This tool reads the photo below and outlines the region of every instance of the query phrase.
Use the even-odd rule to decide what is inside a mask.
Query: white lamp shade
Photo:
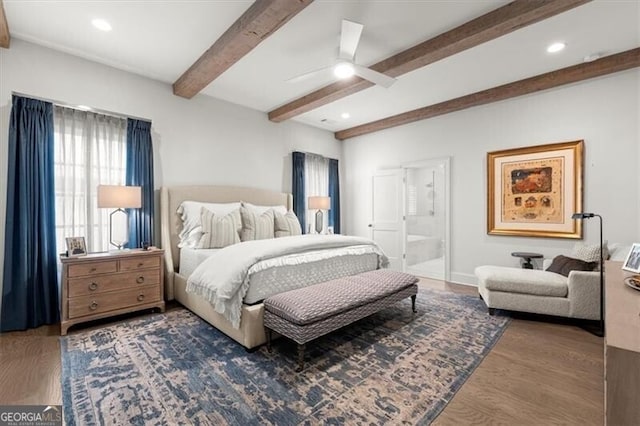
[[[311,210],[330,210],[330,197],[322,196],[312,196],[308,198],[308,208]]]
[[[98,195],[98,208],[141,208],[141,186],[129,186],[107,185],[98,185],[97,191]]]

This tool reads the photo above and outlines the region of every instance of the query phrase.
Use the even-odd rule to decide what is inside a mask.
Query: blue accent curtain
[[[333,227],[334,233],[339,234],[340,232],[340,199],[339,176],[339,168],[337,159],[329,159],[329,179],[328,186],[329,196],[331,201],[330,210],[328,213],[328,225]]]
[[[8,145],[7,208],[6,213],[2,302],[0,331],[22,330],[59,322],[59,300],[57,280],[57,265],[55,221],[53,104],[13,95],[9,132]]]
[[[306,233],[306,215],[305,202],[306,198],[305,189],[305,154],[301,152],[292,152],[292,161],[293,165],[292,170],[292,180],[293,206],[294,212],[299,220],[303,233]]]
[[[140,248],[144,242],[154,245],[154,185],[153,152],[151,133],[151,123],[146,121],[127,119],[126,186],[140,186],[142,194],[142,207],[138,209],[129,209],[129,237],[128,248]]]

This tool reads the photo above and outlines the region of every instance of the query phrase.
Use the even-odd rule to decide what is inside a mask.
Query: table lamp
[[[98,197],[98,208],[113,208],[117,209],[110,213],[109,223],[110,235],[110,244],[121,250],[128,241],[128,216],[125,208],[141,208],[141,186],[135,186],[103,185],[98,185],[97,189]],[[125,231],[114,236],[114,222],[117,228]]]
[[[315,216],[315,229],[317,233],[322,233],[324,223],[323,218],[323,214],[322,210],[330,210],[330,197],[326,196],[312,196],[308,198],[308,208],[311,210],[317,210]]]

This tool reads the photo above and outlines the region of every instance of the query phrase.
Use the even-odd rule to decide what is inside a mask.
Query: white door
[[[404,247],[405,243],[404,232],[404,192],[403,187],[404,169],[391,169],[377,172],[373,177],[372,223],[368,225],[372,228],[372,239],[379,244],[389,259],[390,263],[389,268],[398,271],[404,271]]]

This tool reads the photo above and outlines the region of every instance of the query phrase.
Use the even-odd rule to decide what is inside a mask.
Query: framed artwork
[[[75,257],[82,256],[87,254],[86,245],[84,237],[66,237],[67,255],[69,257]]]
[[[582,221],[571,219],[572,214],[582,210],[583,140],[490,152],[487,155],[488,186],[487,191],[487,218],[488,234],[534,237],[582,238]]]
[[[624,261],[622,269],[632,272],[636,273],[640,273],[640,243],[636,243],[632,245],[632,246],[630,251],[627,256],[625,261]]]

